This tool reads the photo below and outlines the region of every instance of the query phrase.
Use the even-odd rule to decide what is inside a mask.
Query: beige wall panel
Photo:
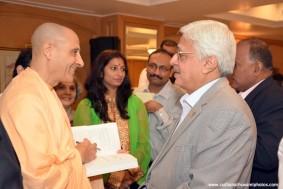
[[[5,3],[0,2],[0,48],[24,48],[26,44],[30,44],[31,35],[36,27],[43,23],[48,22],[52,22],[64,25],[74,30],[78,35],[80,40],[81,46],[81,54],[85,64],[83,68],[78,69],[76,74],[79,81],[83,84],[89,71],[90,65],[90,49],[89,40],[94,37],[101,36],[101,17],[88,16],[49,10],[13,4]]]

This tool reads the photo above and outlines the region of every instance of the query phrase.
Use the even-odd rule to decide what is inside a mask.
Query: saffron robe
[[[75,147],[75,142],[72,133],[69,120],[65,111],[53,88],[47,85],[39,75],[33,69],[27,68],[11,81],[7,88],[4,92],[0,99],[0,116],[18,156],[21,166],[24,188],[33,189],[44,188],[53,189],[78,189],[80,188],[87,189],[91,188],[83,166],[79,151]]]

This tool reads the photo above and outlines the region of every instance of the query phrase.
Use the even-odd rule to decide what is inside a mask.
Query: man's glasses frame
[[[199,54],[195,52],[183,52],[178,49],[177,50],[176,55],[177,53],[178,60],[180,60],[184,59],[185,55],[190,54]]]

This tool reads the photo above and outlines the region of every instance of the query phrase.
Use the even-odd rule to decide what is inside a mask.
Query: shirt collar
[[[260,81],[245,91],[244,92],[240,92],[239,94],[244,100],[249,94],[249,93],[253,91],[261,82],[265,80],[266,79],[264,79]]]
[[[216,83],[220,78],[218,78],[210,82],[198,89],[194,92],[191,94],[186,93],[185,96],[184,94],[180,100],[180,101],[183,106],[183,103],[187,103],[192,107],[196,104],[203,95],[204,94],[205,94],[208,89],[212,87],[212,85]]]
[[[160,96],[164,97],[165,99],[169,99],[170,95],[171,95],[170,93],[170,89],[172,86],[173,85],[169,79],[168,81],[164,86],[159,92],[160,93],[155,94],[155,97]],[[148,87],[142,91],[150,93],[149,89],[148,88]]]

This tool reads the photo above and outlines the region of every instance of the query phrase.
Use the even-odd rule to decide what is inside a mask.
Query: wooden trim
[[[11,51],[20,51],[24,48],[19,48],[5,47],[0,47],[0,50]]]

